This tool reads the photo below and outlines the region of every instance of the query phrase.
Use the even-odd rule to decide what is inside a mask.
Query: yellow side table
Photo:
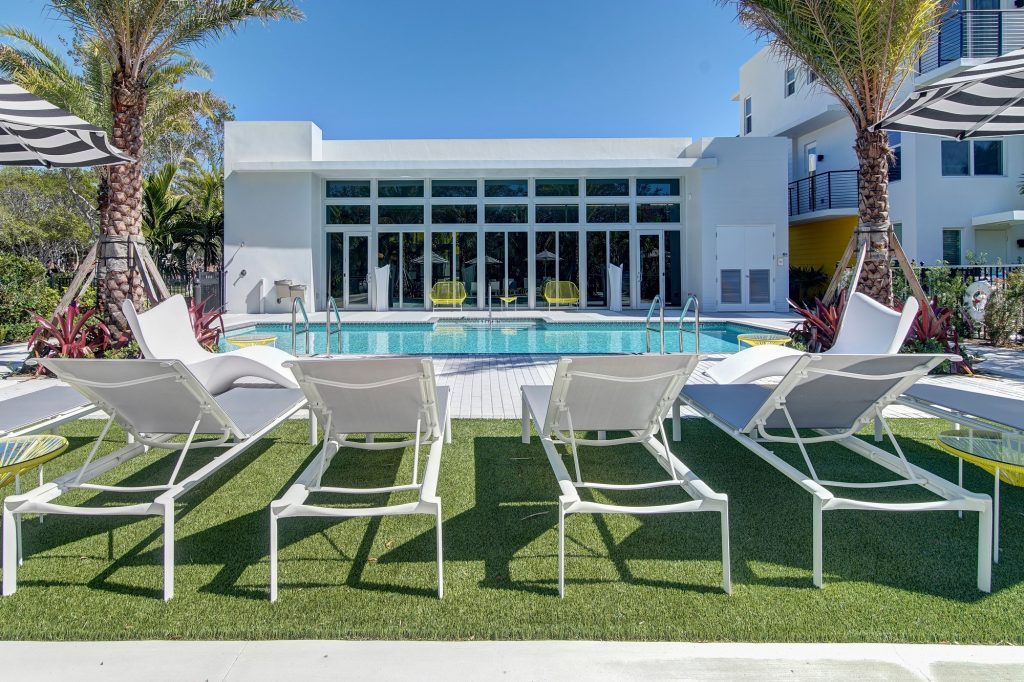
[[[225,337],[225,341],[229,344],[238,347],[263,346],[275,346],[278,338],[275,334],[242,334],[244,335],[229,336]]]
[[[41,466],[62,454],[68,447],[68,441],[60,436],[47,434],[37,435],[17,436],[0,438],[0,489],[12,480],[17,480],[21,474],[33,468]],[[42,484],[42,473],[40,469],[40,484]]]
[[[504,308],[507,309],[510,303],[514,306],[514,310],[518,311],[517,310],[518,300],[518,296],[499,296],[498,298],[502,303]]]
[[[749,346],[772,345],[787,345],[792,339],[787,335],[771,333],[746,333],[737,336],[738,344],[741,350],[744,344]]]

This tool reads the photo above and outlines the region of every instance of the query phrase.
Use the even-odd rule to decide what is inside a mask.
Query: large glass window
[[[370,181],[327,181],[326,186],[326,196],[329,198],[370,198]]]
[[[622,267],[622,289],[621,294],[622,306],[627,308],[631,306],[631,288],[632,278],[631,274],[632,260],[630,256],[630,232],[623,230],[609,231],[609,264]]]
[[[607,232],[586,232],[586,241],[587,285],[587,307],[605,307],[608,303],[606,290],[607,276],[607,242],[608,236]]]
[[[536,179],[535,195],[539,197],[579,196],[579,181],[576,179]]]
[[[458,197],[477,197],[477,182],[474,180],[433,180],[431,183],[431,193],[433,198]]]
[[[888,174],[890,182],[902,180],[902,136],[901,132],[895,131],[888,131],[888,141],[893,153],[893,157],[890,161]]]
[[[977,140],[973,142],[974,161],[973,175],[1003,175],[1003,146],[1000,140]]]
[[[401,225],[424,224],[424,207],[421,205],[378,205],[378,224],[385,225]]]
[[[475,232],[434,232],[431,237],[432,249],[432,281],[436,283],[442,281],[462,281],[468,296],[464,306],[475,308],[478,294],[477,287],[477,236]]]
[[[559,232],[558,243],[558,279],[562,281],[571,281],[579,284],[579,232]]]
[[[423,180],[380,180],[378,183],[378,197],[385,198],[401,198],[424,197]]]
[[[424,308],[424,247],[425,241],[423,232],[408,232],[402,234],[402,270],[400,275],[401,281],[401,307],[410,308]]]
[[[457,232],[455,236],[455,262],[458,267],[458,277],[463,283],[469,296],[464,304],[468,307],[476,307],[479,294],[477,284],[477,232]]]
[[[557,278],[557,251],[556,232],[537,232],[535,236],[535,268],[536,299],[538,305],[543,303],[543,289],[546,282]]]
[[[389,266],[388,308],[396,307],[400,298],[400,234],[395,232],[377,234],[377,267]]]
[[[961,261],[961,231],[958,229],[944,229],[942,232],[942,246],[943,260],[950,265],[959,265]]]
[[[796,77],[797,71],[796,67],[787,67],[785,71],[784,97],[792,96],[796,90]]]
[[[494,204],[485,206],[485,222],[488,224],[522,224],[528,222],[528,207],[524,204]]]
[[[675,307],[683,305],[682,277],[682,245],[681,232],[677,230],[666,230],[664,234],[664,246],[665,250],[664,261],[665,282],[664,287],[665,305]]]
[[[327,233],[328,250],[328,296],[335,298],[337,305],[343,305],[344,289],[344,233]]]
[[[629,223],[629,208],[628,204],[595,204],[586,206],[587,223]]]
[[[453,232],[438,232],[434,231],[431,237],[431,246],[432,250],[431,263],[432,282],[435,284],[442,281],[452,281],[454,270],[452,263],[454,258],[453,241]]]
[[[507,282],[505,282],[505,232],[486,232],[485,237],[485,280],[487,284],[485,303],[498,304],[496,297],[505,295],[507,288]]]
[[[328,205],[326,208],[326,221],[328,225],[361,224],[366,225],[370,224],[370,205]]]
[[[473,204],[461,205],[447,205],[443,204],[439,205],[436,204],[431,206],[432,220],[433,224],[464,224],[469,223],[474,225],[477,221],[477,205]]]
[[[528,289],[529,264],[528,243],[528,234],[524,232],[508,232],[507,237],[508,246],[507,251],[507,295],[526,296]],[[518,303],[524,303],[521,299]]]
[[[665,204],[637,204],[637,223],[680,223],[680,204],[674,203],[667,203]]]
[[[680,179],[637,179],[637,196],[679,196],[680,192]]]
[[[485,180],[485,197],[528,197],[528,181],[524,179],[522,180]]]
[[[970,142],[965,141],[941,140],[941,154],[942,176],[966,176],[970,174]]]
[[[539,204],[536,207],[536,223],[579,223],[579,208],[578,204],[543,205]]]
[[[586,182],[586,196],[629,196],[629,191],[628,180],[624,179],[588,179]]]
[[[752,132],[752,124],[753,120],[752,113],[752,97],[745,97],[743,104],[743,135],[750,135]]]

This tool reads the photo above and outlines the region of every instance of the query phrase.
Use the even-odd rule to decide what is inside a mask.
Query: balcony
[[[793,217],[829,211],[834,215],[850,215],[858,210],[858,172],[854,170],[844,170],[819,173],[796,181],[789,184],[789,215]]]
[[[1024,10],[1018,9],[1000,10],[974,10],[953,12],[942,21],[936,37],[919,60],[918,73],[924,74],[963,60],[986,60],[1024,47]]]

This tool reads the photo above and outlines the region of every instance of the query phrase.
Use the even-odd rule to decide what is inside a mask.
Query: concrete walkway
[[[5,679],[20,679],[89,682],[184,682],[189,680],[255,682],[275,680],[375,680],[427,682],[561,680],[759,680],[899,681],[1024,680],[1024,649],[1017,647],[855,644],[705,644],[578,642],[350,642],[341,641],[155,642],[66,643],[0,642]]]

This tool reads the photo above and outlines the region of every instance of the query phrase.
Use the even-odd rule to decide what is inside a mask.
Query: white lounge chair
[[[820,588],[823,583],[822,512],[840,509],[905,512],[946,510],[979,512],[978,565],[977,586],[986,593],[991,589],[992,500],[989,496],[972,493],[909,462],[884,419],[881,410],[937,365],[956,356],[899,354],[870,356],[802,354],[776,387],[753,384],[716,385],[710,384],[685,386],[680,400],[813,495],[813,583]],[[806,446],[823,442],[835,442],[896,474],[899,478],[875,482],[850,482],[821,480],[816,471]],[[885,488],[916,484],[943,499],[923,502],[889,503],[839,497],[828,488],[853,489]],[[897,455],[893,455],[853,435],[874,419],[880,420]],[[765,443],[797,444],[807,471],[796,468],[771,451]],[[800,429],[817,430],[816,436],[801,434]]]
[[[902,312],[894,311],[863,294],[854,292],[846,305],[834,345],[824,354],[861,354],[865,355],[898,353],[919,311],[919,302],[913,298],[906,299]],[[718,384],[739,384],[786,374],[804,352],[783,346],[767,345],[746,349],[712,365],[705,374]]]
[[[0,401],[0,436],[16,436],[37,434],[51,431],[64,424],[75,420],[96,409],[87,398],[72,388],[65,386],[53,386],[38,391],[11,397]]]
[[[223,467],[307,403],[301,391],[273,386],[237,387],[214,397],[183,364],[176,360],[88,360],[44,359],[39,362],[109,415],[82,467],[24,494],[6,497],[3,504],[3,595],[15,593],[17,568],[22,557],[16,536],[22,515],[29,513],[83,516],[163,516],[164,600],[172,598],[174,590],[174,524],[175,502],[180,496]],[[179,452],[167,483],[150,485],[100,485],[89,482],[152,448]],[[130,494],[153,493],[156,499],[117,506],[73,506],[53,502],[67,492],[78,489]],[[134,437],[134,441],[106,456],[93,461],[107,433],[115,421]],[[223,452],[183,479],[178,476],[189,450],[208,447],[225,448]],[[195,440],[198,434],[216,434],[211,440]],[[186,434],[184,442],[170,442],[172,437]]]
[[[145,358],[161,360],[181,360],[209,391],[216,394],[226,390],[239,379],[247,377],[262,378],[287,388],[298,388],[293,376],[282,364],[295,357],[281,350],[266,346],[245,347],[227,353],[212,353],[203,348],[195,339],[185,300],[181,295],[175,295],[146,311],[139,314],[130,299],[122,303],[122,310]]]
[[[270,601],[276,601],[278,594],[278,523],[283,518],[308,517],[342,519],[346,518],[425,514],[436,518],[438,598],[443,597],[442,502],[436,493],[443,443],[451,438],[448,387],[436,387],[432,362],[429,358],[378,358],[340,359],[322,358],[296,360],[288,363],[316,415],[323,420],[324,437],[321,451],[283,496],[270,504]],[[414,450],[412,483],[372,488],[327,487],[321,484],[324,474],[341,447],[371,450],[400,449],[412,446]],[[311,493],[326,493],[347,496],[387,494],[401,491],[418,491],[418,501],[388,506],[344,508],[307,504],[306,500]],[[412,438],[399,441],[374,442],[374,434],[413,434]],[[429,448],[422,476],[419,470],[421,446]],[[348,434],[366,434],[366,441],[349,441]]]
[[[731,590],[727,496],[713,491],[681,462],[671,451],[663,426],[663,419],[699,359],[693,354],[614,356],[561,358],[556,368],[553,386],[522,386],[522,441],[529,444],[531,418],[561,489],[558,514],[558,587],[560,597],[565,594],[565,516],[575,513],[640,515],[707,511],[721,514],[723,588],[728,594]],[[638,442],[671,474],[668,480],[635,484],[606,484],[585,482],[581,471],[578,446],[612,446]],[[686,502],[653,506],[628,506],[581,500],[579,490],[643,490],[677,486],[694,498]],[[570,476],[555,445],[567,445],[573,457],[575,476]],[[611,439],[599,438],[606,431],[628,431],[632,435]],[[580,431],[598,431],[599,439],[580,438]]]

